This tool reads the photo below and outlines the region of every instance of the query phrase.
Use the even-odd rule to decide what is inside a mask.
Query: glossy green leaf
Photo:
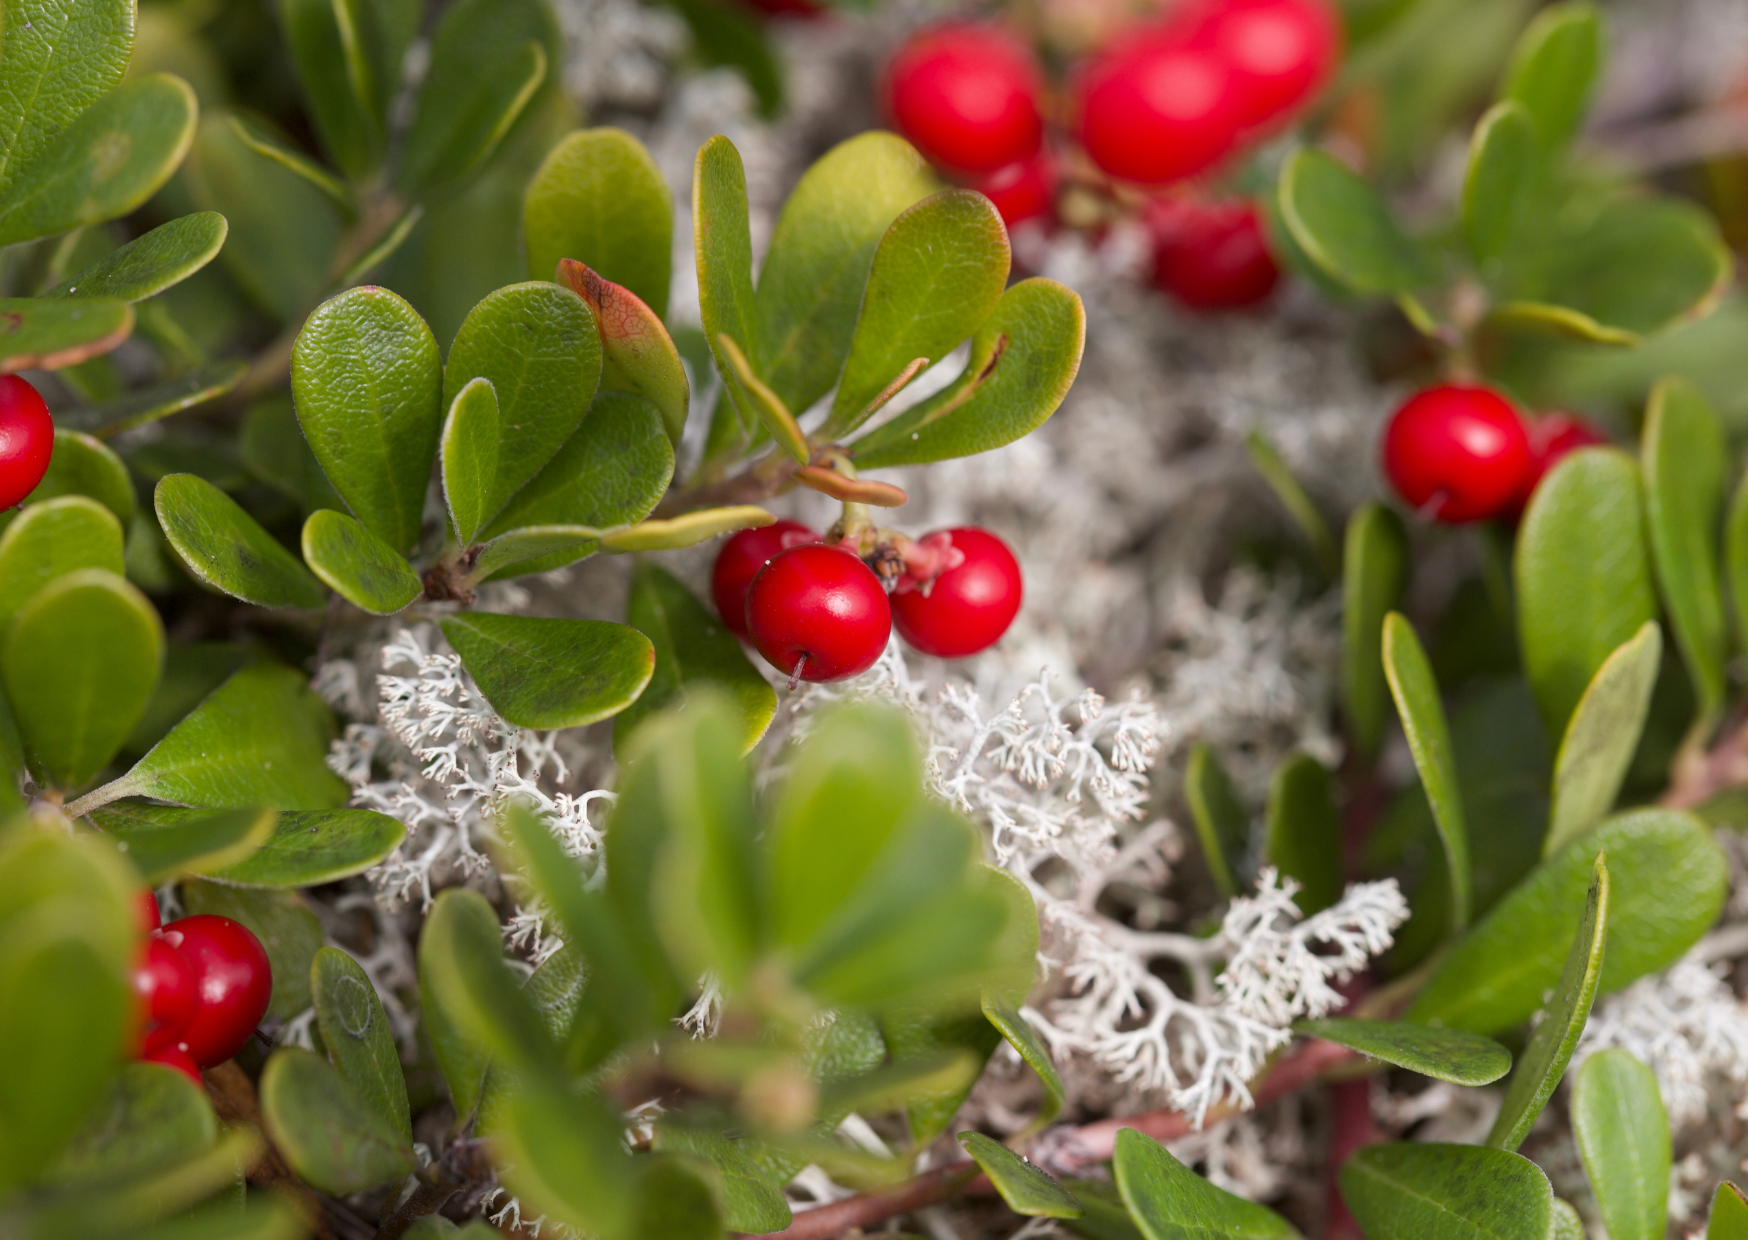
[[[738,505],[719,508],[698,509],[676,518],[646,520],[631,526],[601,531],[602,550],[619,553],[676,549],[692,546],[727,533],[770,525],[776,518],[768,511],[755,505]]]
[[[50,4],[11,0],[0,11],[0,26],[10,33],[0,48],[0,192],[4,191],[46,145],[121,81],[134,43],[135,6],[122,0],[51,0]]]
[[[1348,725],[1362,754],[1375,755],[1381,743],[1389,704],[1389,691],[1382,660],[1383,617],[1399,605],[1406,585],[1409,552],[1406,532],[1398,515],[1380,503],[1361,505],[1350,518],[1345,531],[1342,567],[1343,615],[1343,709]]]
[[[356,46],[356,31],[342,27],[342,15],[350,16],[352,6],[330,0],[276,0],[279,19],[296,70],[305,103],[327,155],[351,178],[361,181],[381,163],[384,144],[383,117],[373,110],[350,61],[348,42]]]
[[[440,445],[441,480],[456,539],[464,547],[471,545],[487,520],[497,474],[500,421],[496,393],[489,378],[477,377],[463,384],[450,400]]]
[[[250,150],[290,171],[319,190],[341,208],[349,212],[355,210],[356,205],[353,193],[323,165],[300,150],[265,119],[256,116],[232,113],[226,119],[237,138]]]
[[[855,429],[869,414],[871,404],[915,358],[939,360],[979,329],[995,308],[1006,286],[1011,256],[1005,227],[991,200],[972,190],[948,190],[920,201],[899,214],[885,232],[875,252],[857,323],[831,412],[820,433],[833,439]]]
[[[321,581],[357,607],[374,615],[389,615],[404,609],[421,596],[424,588],[420,578],[407,561],[388,544],[350,516],[331,509],[318,509],[305,520],[301,539],[304,561]]]
[[[412,1132],[404,1075],[389,1019],[368,975],[347,953],[326,946],[314,957],[310,981],[313,1001],[323,1041],[336,1068],[358,1095],[398,1132],[403,1143],[411,1146]]]
[[[269,1059],[259,1082],[260,1107],[267,1131],[294,1171],[308,1183],[331,1194],[346,1195],[403,1178],[414,1168],[411,1144],[335,1067],[310,1051],[290,1047],[277,1050]]]
[[[1748,1236],[1748,1199],[1738,1187],[1727,1181],[1719,1184],[1714,1195],[1706,1233],[1706,1240],[1745,1240]]]
[[[1517,592],[1520,645],[1525,669],[1551,737],[1562,735],[1583,692],[1607,657],[1657,614],[1639,468],[1625,453],[1605,448],[1585,448],[1564,458],[1537,487],[1519,529],[1514,564]]]
[[[1487,270],[1505,252],[1517,228],[1520,213],[1526,209],[1539,167],[1535,124],[1526,108],[1512,100],[1492,106],[1477,125],[1471,143],[1462,200],[1464,232],[1471,256]]]
[[[123,542],[121,525],[112,513],[94,500],[83,496],[66,496],[32,504],[0,532],[0,634],[39,589],[56,578],[81,569],[104,569],[119,576],[123,573]]]
[[[851,447],[859,468],[923,463],[984,452],[1017,440],[1043,424],[1060,406],[1077,373],[1085,343],[1085,310],[1077,293],[1054,281],[1035,276],[1011,286],[973,337],[970,358],[963,374],[948,387],[857,440]]]
[[[1731,458],[1719,418],[1699,389],[1680,379],[1667,379],[1652,392],[1642,436],[1641,460],[1644,482],[1646,524],[1654,570],[1676,644],[1698,696],[1701,716],[1712,717],[1724,707],[1728,636],[1719,566],[1721,535]]]
[[[602,530],[592,526],[560,525],[539,525],[522,527],[477,545],[457,561],[470,582],[484,581],[500,575],[507,577],[540,571],[550,566],[574,561],[600,550]]]
[[[374,286],[348,290],[320,305],[303,324],[293,352],[292,383],[298,419],[317,461],[355,516],[398,552],[407,553],[419,538],[425,496],[441,429],[441,366],[435,338],[413,308],[394,293]]]
[[[280,812],[272,834],[248,859],[212,874],[214,881],[247,887],[290,888],[315,886],[361,873],[383,860],[405,838],[406,826],[397,820],[370,810],[342,808],[325,810]]]
[[[1542,854],[1551,855],[1600,821],[1613,806],[1642,733],[1661,661],[1662,643],[1657,623],[1648,620],[1636,635],[1605,659],[1574,711],[1556,757],[1551,815]]]
[[[480,519],[489,520],[562,449],[581,424],[600,380],[602,351],[595,316],[580,296],[551,283],[531,282],[502,288],[487,296],[468,314],[449,352],[444,375],[444,401],[451,406],[468,383],[479,376],[490,380],[496,399],[499,429],[495,469],[486,487]]]
[[[806,410],[833,387],[849,352],[876,248],[897,216],[936,188],[926,163],[912,146],[892,133],[871,130],[836,145],[805,172],[780,212],[762,268],[754,301],[757,371],[791,410]]]
[[[1571,1096],[1571,1118],[1573,1133],[1610,1240],[1659,1240],[1666,1232],[1672,1153],[1669,1124],[1655,1074],[1625,1049],[1611,1047],[1592,1054],[1579,1068]]]
[[[727,138],[719,135],[706,140],[697,153],[694,172],[692,212],[702,326],[719,371],[725,376],[726,389],[738,410],[743,428],[758,427],[759,419],[739,384],[726,377],[731,373],[719,341],[724,334],[736,341],[750,358],[762,357],[753,292],[750,230],[744,166],[738,151]]]
[[[0,298],[0,374],[29,369],[58,370],[112,351],[129,336],[134,326],[134,312],[128,303],[114,299]]]
[[[188,1153],[208,1149],[218,1137],[218,1123],[203,1090],[176,1071],[152,1062],[129,1063],[111,1080],[109,1090],[86,1117],[83,1126],[42,1178],[54,1190],[102,1191],[124,1181],[136,1181],[171,1168]]]
[[[710,1162],[720,1178],[724,1224],[733,1231],[757,1234],[778,1231],[790,1225],[793,1216],[779,1179],[747,1153],[746,1142],[727,1137],[713,1130],[669,1123],[656,1126],[653,1147],[659,1152],[685,1153]]]
[[[1414,1238],[1418,1240],[1547,1240],[1553,1224],[1553,1192],[1545,1174],[1537,1165],[1514,1153],[1488,1147],[1412,1143],[1369,1145],[1352,1154],[1339,1170],[1340,1194],[1367,1236]]]
[[[1468,1086],[1486,1085],[1501,1078],[1511,1069],[1512,1057],[1508,1050],[1490,1038],[1467,1032],[1399,1021],[1344,1018],[1296,1021],[1292,1031],[1303,1036],[1315,1037],[1353,1049],[1370,1058],[1438,1079]]]
[[[155,610],[139,591],[111,571],[88,567],[59,577],[37,591],[14,616],[0,652],[0,673],[23,743],[27,760],[38,781],[60,789],[76,789],[95,777],[116,753],[141,714],[156,684],[163,659],[164,630]]]
[[[1333,156],[1317,148],[1304,147],[1291,156],[1279,179],[1278,198],[1281,220],[1294,241],[1317,268],[1343,286],[1360,293],[1407,294],[1434,281],[1437,273],[1432,260],[1420,245],[1405,235],[1374,188]]]
[[[1266,817],[1267,825],[1266,855],[1269,863],[1301,886],[1294,902],[1308,915],[1328,907],[1341,898],[1344,885],[1341,872],[1341,828],[1329,772],[1312,756],[1300,752],[1289,757],[1276,769],[1271,784]]]
[[[1453,929],[1460,932],[1469,920],[1472,896],[1468,835],[1449,732],[1430,664],[1412,627],[1402,614],[1393,611],[1384,618],[1381,655],[1387,679],[1445,851],[1451,886],[1451,913]]]
[[[1522,106],[1533,122],[1540,140],[1549,148],[1561,146],[1576,132],[1587,108],[1591,89],[1598,75],[1602,53],[1601,21],[1595,7],[1587,3],[1555,3],[1537,15],[1517,42],[1501,96]]]
[[[1265,435],[1259,430],[1253,428],[1246,436],[1246,447],[1252,462],[1310,544],[1320,563],[1331,574],[1339,568],[1338,555],[1326,522],[1314,503]]]
[[[519,727],[549,729],[579,726],[612,716],[634,701],[648,683],[653,672],[654,652],[648,639],[631,627],[603,621],[560,619],[468,612],[443,619],[440,626],[478,687],[500,716]]]
[[[607,282],[627,288],[659,318],[667,309],[672,263],[673,202],[662,174],[642,142],[620,128],[604,127],[574,131],[551,149],[527,186],[522,217],[530,280],[551,280],[561,258],[585,264]]]
[[[278,812],[264,807],[212,810],[195,810],[130,801],[106,806],[91,813],[89,821],[116,839],[147,885],[156,886],[181,874],[209,874],[243,861],[260,848],[274,831]]]
[[[1125,1207],[1147,1240],[1296,1240],[1299,1234],[1287,1221],[1265,1207],[1222,1190],[1188,1169],[1160,1144],[1134,1128],[1123,1128],[1117,1133],[1112,1170]]]
[[[202,211],[171,220],[118,247],[96,263],[51,289],[47,297],[112,298],[132,303],[152,297],[200,270],[219,253],[229,231],[225,218],[216,212]]]
[[[1055,1066],[1053,1058],[1034,1029],[1010,999],[986,991],[982,1001],[982,1009],[985,1019],[994,1027],[1037,1076],[1043,1088],[1044,1102],[1033,1125],[1041,1128],[1054,1121],[1061,1111],[1067,1096],[1067,1091]]]
[[[1605,852],[1597,854],[1584,910],[1558,983],[1548,999],[1506,1089],[1505,1097],[1485,1142],[1489,1145],[1513,1151],[1520,1145],[1562,1079],[1590,1013],[1600,985],[1610,919],[1610,876]]]
[[[154,509],[165,537],[191,574],[215,589],[260,606],[316,609],[326,604],[326,592],[306,568],[234,500],[210,482],[193,474],[177,473],[162,478],[154,491]]]
[[[246,363],[233,360],[199,366],[173,379],[131,390],[114,398],[72,410],[61,420],[64,425],[107,438],[205,403],[229,392],[243,377],[247,369]]]
[[[1558,981],[1586,900],[1596,855],[1606,852],[1611,887],[1608,942],[1600,985],[1605,994],[1675,961],[1711,927],[1722,905],[1727,879],[1723,856],[1702,821],[1679,810],[1643,809],[1614,816],[1539,865],[1447,954],[1405,1014],[1407,1019],[1485,1033],[1499,1032],[1529,1018]]]
[[[582,263],[563,259],[558,266],[558,280],[585,299],[600,326],[603,355],[602,383],[608,387],[633,392],[651,402],[661,413],[670,441],[679,444],[690,407],[690,387],[682,360],[668,330],[654,310],[629,289],[606,280]]]
[[[196,879],[182,884],[183,905],[190,914],[208,913],[227,917],[244,925],[261,943],[268,956],[272,973],[272,990],[268,1010],[269,1018],[283,1023],[311,1008],[310,976],[314,955],[323,947],[323,933],[315,915],[296,892],[236,888]]]
[[[197,106],[193,90],[181,79],[165,74],[148,74],[118,87],[53,136],[29,162],[14,169],[0,204],[0,245],[7,245],[102,222],[126,214],[145,202],[174,172],[193,141]]]
[[[1015,1213],[1034,1217],[1079,1218],[1085,1212],[1075,1197],[1054,1178],[1008,1147],[981,1133],[965,1132],[958,1134],[959,1142],[984,1171],[1004,1201]]]
[[[777,707],[775,690],[753,666],[735,636],[669,572],[653,562],[640,562],[633,573],[626,622],[651,640],[655,655],[654,671],[646,690],[618,716],[615,725],[615,748],[622,748],[633,729],[657,710],[684,704],[690,692],[707,684],[728,694],[740,722],[740,752],[748,752],[768,728]]]
[[[490,1056],[486,1048],[464,1031],[457,1016],[446,1008],[442,989],[434,979],[453,968],[448,942],[461,935],[481,938],[499,933],[496,915],[485,900],[467,889],[451,889],[440,893],[428,912],[418,945],[419,992],[421,1016],[436,1060],[453,1102],[458,1127],[471,1123],[479,1103]],[[467,928],[453,924],[465,921],[473,924]]]
[[[94,437],[77,431],[57,428],[49,468],[42,481],[25,501],[27,506],[70,495],[81,495],[96,500],[111,512],[125,530],[132,520],[136,504],[134,486],[125,464],[115,453]],[[0,596],[6,593],[5,587],[0,587]]]
[[[1210,872],[1222,894],[1231,897],[1239,893],[1237,866],[1244,862],[1248,850],[1249,818],[1217,756],[1206,742],[1198,740],[1192,744],[1184,777],[1184,795]]]

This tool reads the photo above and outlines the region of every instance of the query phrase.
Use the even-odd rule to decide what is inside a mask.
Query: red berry
[[[1055,170],[1047,155],[1041,153],[1033,158],[1009,165],[977,181],[973,187],[991,200],[1010,230],[1024,221],[1048,217],[1053,213],[1056,188]]]
[[[1383,434],[1383,466],[1393,486],[1408,504],[1439,520],[1456,524],[1483,519],[1503,513],[1517,499],[1530,466],[1528,436],[1516,411],[1501,395],[1484,387],[1447,385],[1424,390],[1407,400],[1390,419]]]
[[[986,649],[1002,637],[1019,611],[1024,591],[1020,566],[1006,543],[988,531],[973,526],[935,532],[920,541],[926,544],[937,540],[950,550],[949,567],[922,584],[904,577],[891,599],[894,623],[905,640],[924,653],[947,658],[966,657]]]
[[[153,935],[146,940],[132,974],[132,984],[138,1000],[137,1010],[141,1049],[146,1052],[177,1044],[196,1016],[198,1003],[196,974],[188,959],[160,937]]]
[[[1247,129],[1263,128],[1293,113],[1310,100],[1327,79],[1339,56],[1340,26],[1337,16],[1323,0],[1206,0],[1184,17],[1189,40],[1212,51],[1228,66],[1241,125]]]
[[[182,954],[194,969],[199,1007],[179,1043],[197,1065],[208,1068],[229,1059],[247,1042],[267,1010],[272,983],[270,962],[259,941],[247,928],[230,919],[214,915],[196,915],[168,923],[158,935]]]
[[[1521,491],[1521,504],[1526,504],[1543,477],[1564,457],[1579,448],[1608,443],[1608,437],[1587,421],[1566,413],[1556,412],[1529,419],[1526,425],[1529,465]]]
[[[810,682],[834,681],[858,674],[872,665],[884,650],[891,630],[891,611],[884,588],[871,569],[852,553],[837,546],[811,544],[793,547],[778,554],[756,575],[748,592],[746,607],[751,640],[761,654],[777,668]]]
[[[0,375],[0,511],[17,506],[37,487],[48,469],[54,445],[54,426],[45,402],[33,386],[17,375]]]
[[[1265,299],[1279,282],[1280,270],[1269,249],[1261,214],[1253,203],[1243,199],[1217,203],[1180,196],[1151,203],[1146,218],[1155,246],[1155,284],[1192,308],[1203,310],[1233,309],[1251,306]]]
[[[802,523],[784,519],[767,526],[739,531],[724,541],[714,565],[711,584],[712,596],[720,616],[729,629],[744,641],[747,637],[746,600],[748,588],[756,575],[773,556],[790,547],[821,541],[820,535]]]
[[[198,1087],[205,1088],[199,1067],[187,1053],[179,1047],[169,1044],[138,1056],[142,1061],[154,1063],[171,1068],[182,1073]]]
[[[161,924],[161,915],[154,892],[148,888],[138,892],[136,907],[136,919],[142,931],[148,933],[159,928]]]
[[[1169,183],[1207,170],[1231,152],[1243,122],[1226,62],[1207,47],[1189,44],[1169,31],[1154,31],[1093,59],[1078,83],[1080,140],[1089,157],[1110,176],[1151,186]]]
[[[967,173],[989,173],[1036,154],[1042,144],[1043,126],[1039,103],[1041,91],[1038,69],[1026,48],[1000,31],[984,26],[949,24],[926,30],[906,43],[888,65],[885,87],[886,106],[896,128],[933,162]]]

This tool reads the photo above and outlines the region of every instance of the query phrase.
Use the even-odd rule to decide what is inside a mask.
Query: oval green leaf
[[[1079,1218],[1085,1213],[1078,1200],[1053,1177],[998,1141],[978,1132],[958,1133],[959,1142],[983,1170],[1003,1200],[1016,1213],[1029,1217]]]
[[[1399,1021],[1333,1018],[1295,1022],[1294,1033],[1336,1043],[1372,1058],[1440,1080],[1468,1086],[1486,1085],[1501,1078],[1511,1069],[1511,1052],[1492,1039],[1468,1032]]]
[[[658,317],[666,313],[672,266],[673,203],[665,181],[653,158],[639,140],[620,128],[602,127],[574,131],[552,148],[528,184],[523,201],[523,234],[528,253],[528,277],[537,280],[551,279],[561,259],[577,260],[614,285],[626,287]]]
[[[420,597],[424,588],[420,578],[407,561],[389,545],[352,517],[331,509],[317,509],[305,522],[301,538],[304,560],[320,580],[360,609],[376,615],[390,615],[403,609]]]
[[[136,497],[132,479],[123,461],[98,439],[78,431],[57,428],[49,469],[38,486],[24,502],[29,505],[68,495],[81,495],[94,499],[114,514],[124,530],[131,523],[135,511]],[[0,598],[8,592],[0,586]]]
[[[1060,1114],[1066,1099],[1066,1088],[1055,1066],[1053,1058],[1034,1029],[1011,999],[985,990],[981,1005],[984,1016],[1037,1076],[1043,1088],[1044,1102],[1032,1126],[1038,1128],[1046,1127]]]
[[[726,533],[769,525],[776,519],[768,511],[755,505],[740,505],[728,507],[700,509],[675,518],[646,520],[633,525],[605,531],[601,535],[602,550],[615,553],[676,549],[691,546]]]
[[[59,370],[113,350],[128,337],[134,326],[134,311],[128,303],[113,299],[0,298],[0,374],[29,369]]]
[[[1597,672],[1574,711],[1556,756],[1550,821],[1543,847],[1543,856],[1552,855],[1600,821],[1613,805],[1642,734],[1661,662],[1662,642],[1657,623],[1648,620],[1634,637],[1610,655]]]
[[[23,0],[9,0],[0,10],[0,25],[11,34],[0,47],[0,136],[0,192],[12,181],[46,144],[121,81],[134,45],[136,7],[127,0],[51,0],[47,4]]]
[[[1715,1193],[1706,1233],[1706,1240],[1748,1240],[1748,1198],[1733,1183],[1725,1182],[1719,1184]]]
[[[1421,246],[1403,232],[1374,188],[1333,156],[1317,148],[1305,147],[1294,153],[1280,175],[1278,198],[1281,221],[1304,254],[1325,274],[1356,293],[1407,294],[1432,282],[1438,274],[1432,260]]]
[[[1399,1143],[1364,1147],[1352,1155],[1339,1170],[1341,1196],[1367,1236],[1413,1238],[1419,1240],[1547,1240],[1553,1224],[1553,1193],[1547,1177],[1535,1163],[1514,1153],[1487,1147],[1439,1144]]]
[[[327,594],[307,569],[232,499],[212,483],[191,473],[170,474],[159,481],[154,493],[154,509],[167,541],[193,575],[217,590],[260,606],[316,609],[325,605]]]
[[[1593,5],[1586,3],[1559,3],[1545,9],[1528,25],[1515,47],[1502,94],[1523,107],[1545,148],[1561,147],[1575,133],[1587,107],[1590,94],[1600,66],[1602,51],[1601,18]]]
[[[581,262],[561,259],[557,271],[559,281],[584,299],[599,322],[604,356],[602,382],[606,387],[632,392],[645,398],[660,411],[670,441],[679,444],[690,407],[690,389],[682,359],[668,331],[658,315],[630,289],[608,281]]]
[[[345,952],[326,946],[315,954],[310,979],[313,1002],[323,1040],[334,1066],[364,1100],[395,1128],[404,1143],[410,1146],[412,1137],[408,1098],[400,1058],[386,1012],[367,973]]]
[[[602,621],[542,618],[470,612],[443,619],[440,626],[480,690],[502,718],[519,727],[550,729],[580,726],[614,715],[634,701],[648,683],[653,672],[654,652],[649,639],[628,626]]]
[[[90,821],[117,840],[148,885],[156,886],[181,874],[207,874],[244,861],[262,846],[274,830],[278,812],[262,806],[219,810],[191,809],[130,801],[98,808],[90,816]]]
[[[1135,1129],[1126,1127],[1117,1133],[1112,1168],[1123,1203],[1147,1240],[1185,1240],[1189,1235],[1204,1240],[1292,1240],[1300,1235],[1287,1221],[1265,1207],[1218,1188],[1183,1165],[1164,1146]],[[1396,1234],[1379,1230],[1378,1236]]]
[[[292,1047],[274,1051],[261,1075],[259,1094],[262,1117],[277,1149],[300,1177],[317,1188],[336,1195],[347,1195],[403,1178],[414,1168],[411,1143],[329,1063],[308,1050]]]
[[[0,532],[0,634],[39,589],[57,577],[82,569],[103,569],[119,576],[124,573],[122,527],[114,515],[94,500],[81,496],[64,496],[31,505]]]
[[[1192,744],[1184,778],[1184,795],[1210,872],[1222,894],[1228,897],[1238,894],[1239,888],[1234,861],[1242,862],[1248,853],[1249,818],[1216,754],[1206,742],[1198,740]]]
[[[751,358],[762,356],[756,328],[752,277],[750,228],[744,166],[737,150],[725,136],[710,137],[700,148],[695,161],[692,211],[701,321],[719,372],[726,376],[732,373],[719,344],[723,334],[733,338]],[[739,384],[725,380],[728,393],[739,412],[743,436],[761,423]]]
[[[46,296],[87,298],[98,297],[137,302],[152,297],[200,270],[218,254],[229,232],[226,217],[214,211],[202,211],[171,220],[120,246],[93,265],[54,287]]]
[[[325,810],[280,812],[274,829],[259,849],[242,862],[210,874],[215,881],[239,886],[273,888],[300,888],[336,881],[369,869],[393,851],[405,837],[406,827],[396,819],[365,809],[343,808]]]
[[[1451,913],[1453,929],[1459,932],[1468,924],[1472,895],[1468,836],[1450,735],[1431,666],[1410,623],[1398,611],[1386,615],[1382,631],[1382,658],[1386,676],[1444,848],[1451,886]]]
[[[1470,253],[1485,272],[1508,249],[1540,168],[1535,127],[1526,108],[1512,100],[1493,105],[1477,125],[1471,143],[1462,200],[1463,226]]]
[[[143,1179],[174,1166],[190,1153],[208,1149],[218,1137],[218,1123],[203,1090],[176,1071],[154,1063],[140,1062],[127,1064],[114,1079],[109,1092],[42,1179],[55,1190],[78,1188],[98,1191],[126,1181]]]
[[[487,508],[496,479],[500,424],[496,393],[489,378],[477,377],[464,384],[450,401],[440,445],[441,480],[456,540],[463,547],[471,546],[490,514]]]
[[[1383,618],[1399,604],[1407,582],[1408,538],[1399,516],[1381,504],[1369,503],[1356,510],[1346,526],[1342,567],[1343,622],[1343,706],[1348,725],[1362,754],[1375,755],[1382,740],[1390,698],[1382,660]]]
[[[1340,899],[1344,886],[1340,867],[1341,849],[1341,828],[1329,772],[1309,754],[1299,753],[1289,756],[1274,772],[1268,800],[1266,854],[1268,862],[1301,886],[1295,902],[1307,916],[1330,906]]]
[[[1672,1153],[1669,1125],[1654,1072],[1626,1051],[1617,1047],[1604,1049],[1588,1057],[1579,1069],[1571,1096],[1571,1119],[1574,1136],[1610,1240],[1659,1240],[1666,1232]]]

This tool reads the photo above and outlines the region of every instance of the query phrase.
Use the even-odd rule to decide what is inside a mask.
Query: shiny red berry
[[[194,970],[198,1001],[197,1011],[178,1042],[198,1066],[210,1067],[229,1059],[247,1042],[266,1012],[272,987],[271,966],[259,941],[247,928],[230,919],[214,915],[196,915],[168,923],[158,935],[186,958]]]
[[[45,402],[33,386],[17,375],[0,375],[0,510],[16,507],[39,485],[48,468],[54,447],[54,426]]]
[[[1525,505],[1542,479],[1565,456],[1580,448],[1609,443],[1607,436],[1591,423],[1570,414],[1554,412],[1529,419],[1525,425],[1530,463],[1520,492],[1520,506]]]
[[[1043,138],[1040,74],[1028,50],[1003,32],[986,26],[951,24],[928,29],[907,42],[888,65],[885,84],[886,107],[897,130],[933,162],[966,173],[990,173],[1038,153]]]
[[[1323,0],[1206,0],[1183,16],[1189,40],[1214,52],[1227,66],[1231,75],[1231,89],[1242,126],[1248,130],[1268,128],[1307,105],[1328,78],[1339,57],[1340,25],[1338,17]]]
[[[158,1064],[180,1072],[198,1087],[204,1087],[203,1079],[199,1067],[186,1051],[175,1045],[167,1045],[142,1054],[138,1057],[143,1061]]]
[[[160,937],[153,935],[146,939],[132,973],[131,981],[137,998],[137,1022],[140,1050],[147,1052],[179,1043],[197,1013],[198,999],[196,974],[188,959]]]
[[[713,568],[711,584],[712,596],[720,616],[729,629],[743,640],[747,638],[746,602],[747,591],[753,579],[771,558],[790,547],[822,541],[820,535],[802,523],[784,519],[763,527],[738,531],[724,541]]]
[[[887,644],[891,627],[891,611],[885,590],[871,569],[852,553],[837,546],[814,544],[793,547],[778,554],[755,576],[747,596],[747,614],[751,640],[760,653],[776,667],[805,681],[819,682],[838,680],[863,672],[877,660]]]
[[[1243,122],[1226,62],[1206,46],[1187,43],[1172,30],[1155,30],[1127,41],[1091,61],[1078,82],[1078,130],[1081,144],[1094,163],[1115,178],[1147,185],[1162,185],[1206,171],[1231,152]]]
[[[1202,310],[1236,309],[1254,305],[1266,299],[1279,281],[1280,270],[1270,251],[1261,214],[1249,200],[1214,202],[1180,196],[1151,203],[1145,217],[1154,244],[1155,284],[1191,308]]]
[[[891,598],[894,625],[908,643],[924,653],[947,658],[967,657],[990,647],[1004,634],[1019,611],[1023,595],[1022,575],[1017,559],[1003,540],[981,528],[965,527],[936,532],[918,541],[942,543],[949,566],[924,583],[903,578]]]
[[[1393,414],[1384,431],[1383,468],[1396,491],[1410,506],[1435,519],[1452,523],[1480,520],[1506,512],[1519,495],[1530,466],[1528,437],[1519,415],[1504,397],[1485,387],[1444,385],[1415,394]]]
[[[1054,166],[1046,154],[1041,153],[1033,158],[1009,165],[977,181],[972,187],[991,199],[1009,230],[1024,222],[1047,218],[1053,214],[1057,181]]]
[[[159,928],[161,924],[161,916],[155,893],[148,888],[139,892],[136,901],[136,921],[143,932],[148,933]]]

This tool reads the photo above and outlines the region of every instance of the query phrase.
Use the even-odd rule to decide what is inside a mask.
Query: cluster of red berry
[[[1003,635],[1018,612],[1023,595],[1019,563],[1003,541],[983,528],[965,527],[937,531],[916,540],[897,540],[875,558],[894,567],[889,574],[878,573],[853,549],[854,539],[828,544],[819,533],[796,521],[782,520],[763,528],[740,531],[725,542],[713,567],[712,595],[723,621],[736,635],[752,644],[772,665],[802,681],[825,682],[856,675],[872,666],[886,646],[893,625],[916,650],[943,658],[966,657],[988,648]]]
[[[1423,515],[1449,524],[1520,515],[1540,481],[1562,457],[1579,448],[1607,442],[1607,437],[1593,425],[1566,413],[1549,413],[1525,421],[1508,399],[1488,387],[1451,384],[1419,391],[1396,410],[1385,427],[1382,444],[1383,467],[1391,484],[1403,500]]]
[[[896,128],[932,161],[990,197],[1009,225],[1052,216],[1064,176],[1092,170],[1130,198],[1201,177],[1252,146],[1301,111],[1327,79],[1339,56],[1339,22],[1325,0],[1186,0],[1159,20],[1125,29],[1069,74],[1066,100],[1056,110],[1068,121],[1050,149],[1044,121],[1052,98],[1032,50],[1004,31],[987,25],[949,24],[926,30],[903,46],[887,68],[884,102]],[[1220,309],[1254,304],[1270,292],[1279,276],[1256,205],[1245,198],[1213,199],[1193,190],[1146,198],[1140,213],[1154,242],[1156,283],[1193,308]]]
[[[54,426],[45,402],[34,386],[18,375],[0,375],[0,511],[17,506],[39,485],[49,466],[54,444]]]
[[[140,895],[140,915],[147,937],[133,975],[139,1025],[138,1058],[176,1069],[200,1085],[200,1070],[229,1060],[247,1042],[267,1010],[272,984],[270,962],[259,940],[245,927],[231,919],[211,914],[194,915],[160,926],[160,914],[154,895],[148,890]]]

